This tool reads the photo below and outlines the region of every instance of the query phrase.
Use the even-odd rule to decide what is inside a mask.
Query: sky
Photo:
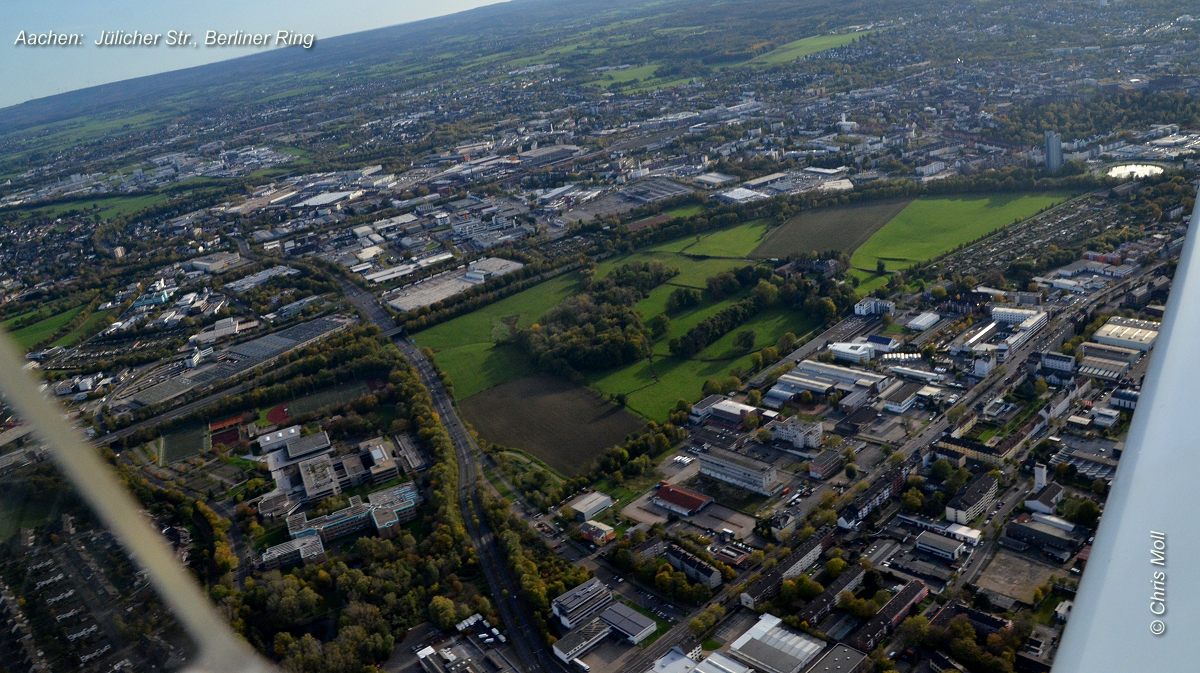
[[[175,29],[203,38],[205,31],[271,33],[284,30],[315,34],[320,39],[458,12],[499,1],[493,0],[17,0],[4,2],[0,36],[0,108],[33,99],[90,86],[229,59],[260,51],[254,48],[212,47],[168,48],[160,43],[157,47],[100,48],[93,44],[103,31],[162,33]],[[83,33],[83,47],[22,47],[15,44],[22,29],[27,33]]]

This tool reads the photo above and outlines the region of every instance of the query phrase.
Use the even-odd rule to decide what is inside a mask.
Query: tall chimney
[[[1034,470],[1035,478],[1034,492],[1035,494],[1041,491],[1047,484],[1047,466],[1042,463],[1037,463]]]

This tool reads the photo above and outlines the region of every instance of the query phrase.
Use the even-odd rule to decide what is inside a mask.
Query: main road
[[[568,669],[552,652],[536,628],[533,613],[518,594],[519,584],[506,561],[505,555],[487,521],[480,492],[476,486],[478,446],[461,420],[451,398],[430,362],[413,342],[401,335],[393,318],[376,300],[372,294],[346,281],[342,281],[343,290],[348,300],[385,333],[393,335],[393,341],[417,372],[430,394],[435,408],[454,445],[458,464],[458,497],[465,527],[470,537],[505,631],[510,639],[522,673],[565,673]]]

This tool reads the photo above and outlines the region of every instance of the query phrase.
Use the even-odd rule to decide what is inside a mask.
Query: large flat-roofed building
[[[305,500],[310,501],[318,500],[340,493],[339,481],[335,473],[332,460],[328,454],[323,454],[299,463],[298,468],[302,481]]]
[[[1078,534],[1064,530],[1060,527],[1038,520],[1025,520],[1021,519],[1009,523],[1005,528],[1005,535],[1014,540],[1039,548],[1046,554],[1061,561],[1065,561],[1082,546],[1083,540]]]
[[[309,435],[288,438],[285,442],[285,450],[289,459],[297,460],[309,455],[328,449],[331,445],[330,440],[326,432],[322,431]]]
[[[565,628],[571,629],[584,623],[611,605],[613,601],[612,594],[608,587],[598,579],[594,577],[554,598],[551,604],[551,611]]]
[[[730,651],[733,656],[745,662],[761,673],[797,673],[816,658],[825,647],[825,643],[808,635],[794,632],[782,626],[780,618],[770,614],[763,614],[753,626],[731,643]]]
[[[828,650],[806,673],[861,673],[867,670],[867,654],[843,644],[838,644]]]
[[[268,570],[286,568],[298,565],[324,562],[326,557],[323,543],[319,536],[303,536],[268,548],[262,555],[260,562],[262,568]]]
[[[601,613],[601,619],[616,631],[620,633],[632,644],[638,644],[654,633],[657,627],[656,622],[626,605],[615,601]]]
[[[261,452],[265,453],[283,447],[288,440],[301,436],[301,426],[295,425],[279,430],[269,432],[259,436],[255,440],[258,444]]]
[[[1079,346],[1084,356],[1121,362],[1132,364],[1142,357],[1143,352],[1136,349],[1110,345],[1093,342],[1086,342]]]
[[[836,475],[843,465],[845,461],[841,452],[833,450],[825,450],[810,460],[809,467],[809,475],[811,479],[824,480]]]
[[[556,641],[552,648],[556,656],[566,663],[574,659],[582,656],[595,647],[612,632],[611,627],[601,619],[595,618],[563,636],[563,637]]]
[[[776,466],[734,452],[718,448],[712,448],[699,454],[700,470],[702,474],[762,495],[772,495],[780,489]]]
[[[965,550],[965,543],[930,531],[926,531],[917,536],[915,549],[919,552],[927,553],[937,558],[947,561],[956,561]]]
[[[381,535],[390,536],[397,525],[414,519],[421,499],[419,492],[414,483],[410,482],[368,494],[368,502],[364,503],[360,496],[351,496],[347,507],[310,520],[304,511],[288,517],[287,522],[289,536],[295,539],[305,536],[318,536],[325,542],[362,530],[373,527]]]
[[[368,494],[368,503],[372,510],[371,517],[377,533],[384,537],[391,537],[396,533],[400,525],[415,519],[421,499],[419,492],[412,481]]]
[[[884,409],[892,413],[901,414],[908,412],[915,404],[921,391],[925,386],[922,382],[906,381],[890,389],[883,395]]]
[[[599,492],[590,492],[577,497],[566,505],[575,512],[577,520],[582,521],[593,519],[601,513],[611,507],[613,503],[611,497]]]
[[[1095,332],[1091,339],[1097,343],[1145,352],[1152,349],[1161,327],[1159,322],[1114,316]]]
[[[994,503],[998,488],[998,482],[995,477],[985,473],[977,476],[965,487],[963,491],[950,500],[945,509],[945,517],[950,521],[961,524],[968,524],[981,515]]]

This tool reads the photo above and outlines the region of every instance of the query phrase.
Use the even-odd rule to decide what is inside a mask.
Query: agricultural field
[[[84,304],[70,309],[66,310],[14,331],[10,335],[22,349],[29,349],[46,340],[74,318],[84,309]]]
[[[911,201],[902,199],[874,202],[804,211],[769,231],[763,238],[760,244],[749,253],[751,257],[762,259],[771,258],[781,258],[802,253],[835,250],[850,252],[862,245],[876,232],[907,207]]]
[[[168,432],[157,440],[160,444],[159,459],[160,465],[168,465],[195,456],[208,450],[211,446],[207,424],[203,422],[196,422]]]
[[[480,433],[489,440],[503,446],[518,447],[528,452],[561,474],[571,476],[584,472],[595,457],[608,447],[623,442],[626,436],[641,429],[645,423],[636,416],[605,400],[591,390],[557,377],[534,375],[513,380],[467,398],[461,403],[464,413]],[[586,433],[579,433],[580,426],[588,428]]]
[[[860,277],[865,279],[873,275],[878,260],[883,260],[888,271],[901,270],[944,254],[959,246],[1033,215],[1070,197],[1068,192],[1047,192],[933,197],[914,200],[855,250],[850,262]]]

